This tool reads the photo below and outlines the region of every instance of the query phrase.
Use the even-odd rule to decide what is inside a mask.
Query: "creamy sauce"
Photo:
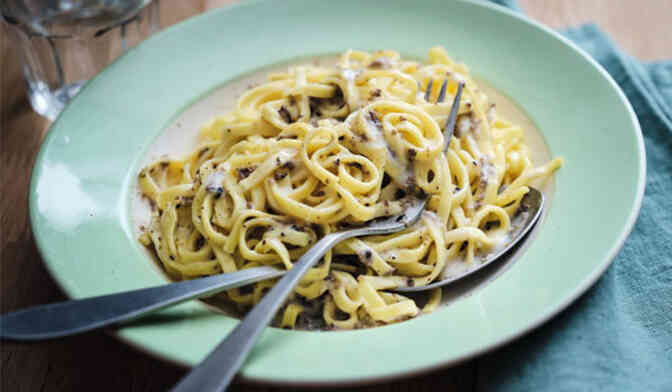
[[[270,73],[286,71],[288,63],[264,68],[236,79],[216,89],[187,108],[173,119],[147,150],[141,161],[141,168],[165,156],[182,156],[194,151],[199,144],[200,128],[218,115],[225,114],[235,106],[237,100],[245,91],[265,81]],[[525,142],[530,149],[530,158],[535,166],[539,166],[551,160],[551,154],[541,134],[532,120],[508,97],[476,77],[479,87],[488,97],[491,103],[495,103],[497,113],[523,129]],[[471,292],[499,274],[522,254],[542,225],[538,223],[528,236],[526,241],[504,260],[495,267],[485,277],[470,279],[444,289],[443,302],[449,302],[463,295]],[[140,235],[140,226],[150,226],[151,212],[150,204],[140,194],[136,187],[131,209],[131,215],[137,235]],[[448,262],[444,276],[453,276],[479,265],[483,257],[476,257],[470,267],[456,260]],[[539,188],[546,196],[544,213],[541,218],[542,221],[549,210],[554,192],[554,181],[551,177],[544,186]],[[332,65],[337,61],[331,56],[302,61],[294,64],[303,64],[310,63],[322,65]],[[357,73],[345,69],[342,74],[351,82],[356,78]],[[501,241],[494,247],[493,252],[506,245],[506,241]],[[217,173],[213,173],[207,181],[218,182]],[[148,257],[156,258],[148,251]],[[467,127],[459,123],[457,127]],[[370,128],[376,128],[373,123]],[[377,139],[374,143],[382,142]],[[155,264],[159,266],[158,259]]]
[[[221,187],[223,183],[225,178],[225,174],[222,172],[218,170],[209,175],[206,181],[206,189],[211,192],[215,192],[217,188]]]
[[[343,69],[341,72],[341,73],[343,77],[344,78],[350,82],[353,82],[359,74],[359,72],[354,70],[348,69]]]
[[[472,126],[471,116],[461,116],[457,123],[457,129],[458,135],[466,134],[471,128]]]

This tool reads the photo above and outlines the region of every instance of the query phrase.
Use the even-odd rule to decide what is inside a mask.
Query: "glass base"
[[[28,88],[28,95],[31,105],[36,112],[52,121],[58,116],[65,106],[77,93],[85,83],[85,81],[80,81],[65,85],[61,88],[53,91],[50,91],[47,85],[41,82],[29,83]]]

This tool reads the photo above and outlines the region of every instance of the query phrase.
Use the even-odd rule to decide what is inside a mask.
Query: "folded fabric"
[[[639,219],[616,260],[597,284],[566,310],[536,331],[476,361],[478,378],[476,391],[672,391],[672,61],[643,64],[619,50],[594,24],[561,32],[591,55],[608,71],[627,96],[638,116],[644,137],[647,159],[647,178],[645,195]],[[514,1],[500,0],[493,2],[520,10]]]

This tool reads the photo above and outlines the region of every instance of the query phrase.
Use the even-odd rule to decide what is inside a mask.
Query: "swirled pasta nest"
[[[139,240],[154,251],[166,271],[178,280],[266,265],[288,268],[321,237],[350,224],[402,212],[408,188],[420,189],[430,197],[428,208],[415,226],[397,234],[351,239],[336,246],[303,279],[276,322],[279,326],[350,329],[396,322],[435,310],[441,301],[441,290],[435,289],[424,299],[414,299],[389,291],[399,286],[424,286],[440,278],[447,266],[476,264],[479,257],[506,240],[511,220],[531,181],[549,177],[563,162],[558,158],[539,168],[533,167],[520,128],[502,119],[469,75],[467,67],[451,60],[442,48],[432,48],[427,65],[404,60],[395,51],[364,52],[348,50],[336,66],[296,66],[283,73],[270,74],[268,82],[244,92],[231,112],[202,127],[202,146],[182,159],[161,159],[139,173],[139,188],[153,206],[152,221]],[[466,81],[457,127],[448,151],[444,153],[442,130],[459,81]],[[232,289],[224,296],[243,310],[257,303],[274,282],[264,281],[243,289]],[[429,81],[448,81],[446,101],[437,105],[434,91],[427,102],[423,97]]]

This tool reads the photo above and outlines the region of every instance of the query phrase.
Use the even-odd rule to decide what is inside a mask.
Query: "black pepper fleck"
[[[408,160],[412,162],[413,161],[414,161],[417,155],[417,150],[410,148],[408,151]]]
[[[277,181],[281,181],[283,179],[288,175],[286,172],[280,171],[276,171],[274,175],[274,179]]]
[[[200,250],[205,244],[205,239],[203,236],[199,236],[195,244],[195,250]]]
[[[257,168],[255,167],[246,167],[242,168],[238,168],[237,171],[238,179],[241,180],[246,178]]]
[[[281,106],[281,107],[278,111],[278,113],[281,117],[286,123],[293,123],[291,115],[287,109],[286,110],[285,106]]]

